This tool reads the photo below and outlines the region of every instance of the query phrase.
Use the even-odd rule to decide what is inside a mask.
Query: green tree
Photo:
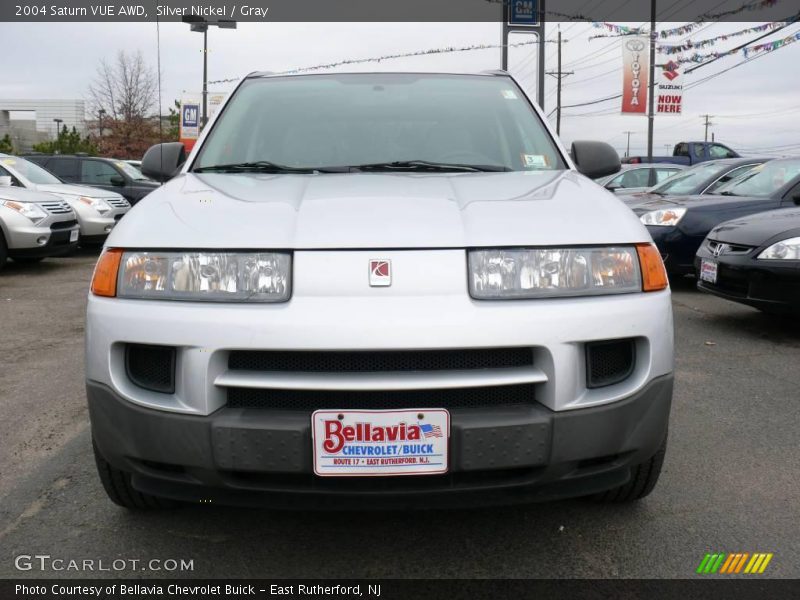
[[[9,134],[5,134],[1,140],[0,138],[0,153],[14,154],[13,142],[12,141]]]
[[[97,154],[97,148],[93,140],[89,136],[81,137],[74,126],[70,131],[65,124],[58,135],[57,139],[53,141],[48,141],[33,145],[33,151],[49,154],[57,153],[60,154],[66,154],[85,153],[91,155]]]

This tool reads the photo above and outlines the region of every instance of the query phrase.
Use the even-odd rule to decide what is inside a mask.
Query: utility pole
[[[654,118],[655,64],[656,36],[656,16],[657,12],[656,8],[657,0],[651,0],[651,15],[650,38],[649,90],[648,97],[648,162],[652,162],[653,152]]]
[[[551,71],[546,73],[557,78],[557,104],[556,131],[560,136],[561,113],[562,99],[561,101],[562,87],[562,78],[575,73],[572,71],[566,72],[562,71],[562,35],[559,25],[557,44],[558,42],[557,63],[557,71]]]
[[[636,132],[630,131],[625,131],[622,133],[627,135],[627,140],[626,151],[625,156],[626,158],[630,156],[630,136]]]
[[[704,118],[705,134],[704,141],[708,143],[708,136],[709,126],[714,124],[709,120],[714,117],[713,116],[713,115],[706,114],[700,116]]]

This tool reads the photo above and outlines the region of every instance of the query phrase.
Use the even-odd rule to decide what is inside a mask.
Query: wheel
[[[3,233],[0,230],[0,271],[4,266],[7,259],[7,247]]]
[[[650,494],[658,481],[667,448],[667,436],[655,454],[648,460],[632,468],[631,479],[625,484],[594,496],[595,500],[602,503],[625,503],[639,500]]]
[[[98,473],[104,489],[111,501],[120,506],[132,510],[147,510],[173,508],[179,504],[174,501],[144,494],[134,489],[131,483],[131,475],[112,466],[103,458],[93,440],[93,449]]]
[[[14,257],[13,260],[18,263],[23,264],[32,264],[40,262],[45,258],[43,257]]]

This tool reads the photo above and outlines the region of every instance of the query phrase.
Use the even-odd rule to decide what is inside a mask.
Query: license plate
[[[70,233],[69,239],[70,243],[75,242],[78,240],[79,234],[79,230],[72,230]]]
[[[442,474],[448,471],[448,444],[450,427],[449,412],[444,409],[408,409],[395,411],[387,410],[363,411],[341,410],[323,410],[314,412],[312,416],[312,429],[314,464],[314,472],[319,476],[331,477],[342,476],[389,476]]]
[[[717,280],[718,266],[716,262],[704,259],[701,259],[700,272],[700,279],[709,283],[715,284]]]

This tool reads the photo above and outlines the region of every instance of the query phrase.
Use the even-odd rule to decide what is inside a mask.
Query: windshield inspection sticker
[[[512,90],[508,89],[504,90],[502,90],[502,94],[504,98],[510,100],[514,100],[518,99],[518,97],[516,93]]]
[[[522,161],[525,168],[536,169],[544,169],[548,168],[548,164],[547,157],[543,155],[522,154]]]

